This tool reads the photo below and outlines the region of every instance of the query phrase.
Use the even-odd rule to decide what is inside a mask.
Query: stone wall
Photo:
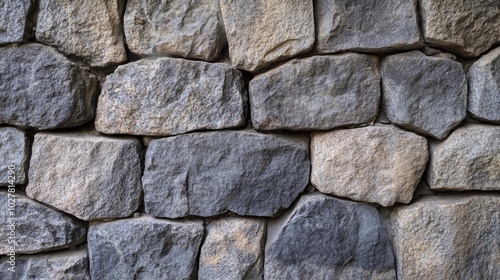
[[[500,2],[496,0],[285,0],[166,0],[91,1],[79,0],[0,0],[0,279],[500,279]]]

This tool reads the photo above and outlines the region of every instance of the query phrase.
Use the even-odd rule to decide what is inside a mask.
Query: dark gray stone
[[[25,29],[27,25],[27,19],[28,13],[32,4],[32,0],[2,0],[0,3],[0,45],[3,44],[19,42],[24,41]]]
[[[23,184],[27,183],[27,173],[26,171],[28,166],[29,152],[29,140],[24,132],[13,127],[2,127],[0,130],[0,186]],[[8,174],[11,169],[15,174]],[[13,168],[9,168],[9,166],[13,166]]]

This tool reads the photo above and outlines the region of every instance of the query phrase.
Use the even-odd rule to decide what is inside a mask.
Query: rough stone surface
[[[359,203],[341,200],[316,193],[302,196],[292,212],[268,223],[268,231],[265,254],[265,279],[395,279],[395,271],[394,256],[389,236],[382,219],[376,208]]]
[[[462,65],[450,59],[435,57],[429,57],[418,51],[388,56],[383,60],[381,69],[383,90],[383,98],[388,118],[394,123],[402,127],[441,139],[447,136],[451,129],[460,123],[466,117],[467,103],[467,80]]]
[[[15,273],[8,271],[10,267],[8,256],[0,258],[0,268],[2,272],[2,279],[9,280],[49,280],[53,279],[62,280],[90,280],[88,273],[88,260],[87,251],[84,246],[76,250],[64,251],[33,255],[27,255],[15,256]]]
[[[5,242],[0,243],[0,255],[5,255],[12,251],[11,248],[14,247],[16,255],[21,254],[29,254],[60,249],[77,245],[86,241],[86,228],[84,224],[72,217],[50,208],[30,199],[18,191],[14,193],[8,193],[7,190],[0,190],[0,202],[2,206],[2,211],[0,211],[0,220],[4,226],[0,227],[0,235]],[[15,232],[15,239],[9,239],[11,231]],[[16,205],[13,207],[7,208],[8,205]],[[8,240],[14,242],[9,244]],[[8,209],[15,209],[12,212]],[[14,227],[9,227],[12,223]]]
[[[321,53],[329,53],[348,50],[367,52],[380,52],[418,48],[424,45],[420,34],[416,10],[417,0],[387,0],[383,1],[373,0],[314,0],[315,16],[317,23],[317,40],[316,49]]]
[[[456,130],[443,142],[430,142],[430,158],[428,170],[426,174],[427,181],[431,189],[454,190],[500,190],[500,127],[496,126],[482,125],[475,124],[461,127]]]
[[[90,272],[92,279],[194,279],[197,263],[197,256],[204,233],[203,222],[178,222],[166,220],[161,220],[149,217],[128,219],[92,225],[89,230],[88,241],[90,264]]]
[[[500,47],[494,50],[482,57],[471,66],[468,73],[469,81],[468,107],[468,111],[476,117],[480,119],[498,123],[500,123]]]
[[[28,196],[84,220],[126,217],[130,215],[138,208],[141,195],[141,184],[140,180],[141,172],[141,145],[138,140],[131,138],[114,138],[99,136],[84,132],[76,133],[39,133],[35,135],[29,171],[29,183],[26,189]]]
[[[410,203],[414,191],[424,171],[428,159],[427,142],[425,138],[387,125],[379,125],[360,128],[313,134],[311,145],[311,155],[312,167],[311,182],[320,192],[348,198],[359,201],[377,203],[383,206],[390,206],[397,202],[404,203]]]
[[[498,240],[500,233],[500,195],[468,195],[443,197],[427,196],[408,206],[397,207],[389,213],[388,219],[393,240],[397,263],[398,279],[500,279],[500,244]]]
[[[422,31],[426,42],[432,46],[445,49],[456,54],[467,57],[473,57],[478,56],[492,46],[500,41],[500,6],[497,0],[458,1],[452,0],[419,0],[420,8]]]
[[[196,133],[154,140],[150,142],[146,155],[146,164],[143,177],[144,197],[146,211],[153,216],[175,218],[189,215],[210,216],[221,214],[231,211],[239,215],[272,216],[280,210],[288,207],[305,188],[309,180],[310,165],[307,141],[284,136],[261,134],[251,131],[223,131],[219,132]]]
[[[245,279],[249,280],[254,279],[258,280],[262,279],[263,273],[263,252],[265,228],[265,224],[262,220],[234,217],[215,220],[206,226],[206,237],[201,249],[198,275],[198,279],[203,280],[222,279],[233,280]]]
[[[225,64],[220,63],[214,64],[203,62],[172,58],[160,58],[156,60],[143,60],[118,67],[116,71],[107,78],[98,102],[96,117],[96,129],[102,133],[121,134],[148,135],[154,136],[179,134],[195,130],[206,129],[220,129],[240,126],[245,123],[246,92],[242,75],[239,71]]]
[[[225,43],[223,24],[220,14],[218,1],[208,0],[184,1],[132,0],[127,2],[127,6],[124,18],[124,27],[128,48],[133,52],[141,56],[157,54],[174,55],[189,58],[208,60],[216,59]]]
[[[89,64],[94,67],[104,67],[125,62],[127,57],[123,43],[123,34],[120,17],[125,1],[119,0],[96,1],[89,5],[88,0],[74,0],[70,1],[62,0],[40,0],[36,32],[36,38],[39,42],[53,46],[67,55],[76,57]]]
[[[18,42],[24,41],[25,29],[27,22],[27,18],[32,2],[31,0],[2,0],[0,3],[0,45],[3,44]]]
[[[293,0],[277,2],[273,0],[257,0],[253,1],[237,0],[221,0],[221,9],[228,41],[231,60],[236,67],[253,72],[265,67],[274,62],[286,59],[311,50],[315,39],[313,1]]]
[[[0,122],[25,127],[34,127],[38,129],[49,129],[76,126],[93,119],[96,94],[98,85],[96,77],[73,63],[51,48],[37,44],[27,44],[25,45],[0,48]]]
[[[335,56],[317,56],[304,59],[294,60],[282,66],[256,77],[250,81],[249,91],[253,126],[257,129],[290,129],[294,130],[323,129],[330,129],[334,127],[367,123],[375,120],[380,102],[380,75],[378,69],[378,61],[376,57],[356,54],[344,54]]]
[[[0,127],[0,174],[3,174],[0,178],[0,186],[9,186],[11,182],[14,185],[21,184],[25,184],[27,180],[27,171],[29,152],[29,140],[24,132],[13,127]],[[14,171],[14,174],[9,174],[10,169]],[[12,164],[14,168],[9,168]]]

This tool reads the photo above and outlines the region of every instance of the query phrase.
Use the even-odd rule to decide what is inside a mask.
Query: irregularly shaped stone
[[[4,44],[24,41],[25,29],[27,25],[27,21],[28,13],[32,4],[32,0],[2,0],[0,3],[0,44]]]
[[[268,231],[265,254],[265,279],[395,279],[395,267],[391,241],[381,217],[374,207],[359,203],[333,198],[316,193],[302,196],[297,205],[293,210],[275,221],[271,220],[268,224]]]
[[[280,61],[309,51],[312,47],[315,39],[314,28],[314,14],[312,1],[294,0],[277,2],[273,0],[256,0],[252,1],[238,0],[221,0],[221,9],[228,41],[231,60],[236,67],[253,72],[265,67],[274,62]]]
[[[387,116],[391,121],[399,126],[441,139],[447,136],[451,129],[460,123],[466,117],[467,103],[467,82],[464,70],[461,64],[449,59],[437,57],[429,57],[418,51],[388,56],[383,60],[381,69],[383,90],[383,101],[386,108]]]
[[[0,178],[0,186],[14,185],[26,183],[27,176],[26,171],[28,166],[29,148],[29,140],[24,132],[13,127],[2,127],[0,130],[0,174],[3,174]],[[9,174],[9,171],[13,171],[15,174]]]
[[[86,228],[84,224],[72,217],[52,209],[30,199],[20,192],[10,193],[6,190],[0,190],[0,202],[2,206],[2,211],[0,211],[0,222],[5,226],[0,227],[0,235],[4,241],[0,243],[0,255],[5,255],[10,253],[14,249],[16,255],[21,254],[29,254],[60,249],[77,245],[86,241]]]
[[[137,139],[129,138],[114,138],[99,136],[84,132],[76,132],[74,133],[39,133],[35,135],[29,173],[29,183],[26,189],[28,196],[84,220],[126,217],[131,215],[139,206],[141,194],[141,184],[140,180],[141,172],[141,144]]]
[[[381,52],[419,48],[423,46],[423,41],[420,34],[416,10],[417,0],[387,0],[383,1],[373,0],[314,0],[315,16],[317,23],[317,41],[316,48],[321,53],[330,53],[349,50],[368,52]]]
[[[310,58],[295,60],[252,79],[249,88],[252,120],[253,126],[257,129],[289,129],[296,130],[319,129],[329,129],[340,126],[368,123],[376,118],[380,100],[380,75],[378,71],[378,61],[376,57],[356,54],[345,54],[334,56],[315,56]]]
[[[203,222],[180,222],[165,220],[161,220],[149,217],[120,220],[107,223],[95,224],[90,226],[88,237],[88,242],[90,262],[90,272],[92,279],[194,279],[196,270],[198,252],[204,233]]]
[[[307,141],[285,136],[262,134],[251,131],[222,131],[219,132],[196,133],[154,140],[150,142],[146,155],[146,164],[143,177],[144,197],[146,211],[153,216],[175,218],[189,215],[208,216],[218,215],[231,211],[240,215],[265,216],[272,216],[280,210],[288,207],[305,188],[309,180],[310,165]]]
[[[34,127],[38,129],[48,129],[77,126],[93,119],[95,102],[98,84],[97,78],[77,65],[71,62],[51,48],[37,44],[27,44],[20,46],[12,46],[0,48],[0,122],[25,127]]]
[[[422,30],[425,40],[429,45],[445,49],[456,54],[467,57],[473,57],[478,56],[492,46],[500,41],[500,6],[497,0],[458,1],[452,0],[420,0],[420,9]]]
[[[206,228],[206,237],[201,249],[200,262],[198,276],[199,280],[224,279],[262,279],[263,273],[263,252],[265,228],[265,223],[261,220],[237,217],[239,218],[228,218],[212,221]]]
[[[498,240],[500,233],[500,195],[468,195],[443,197],[429,196],[420,199],[411,205],[394,208],[388,215],[388,219],[393,239],[397,263],[397,270],[398,279],[500,279],[500,244]]]
[[[181,1],[183,0],[164,1],[152,0],[147,1],[137,0],[127,1],[127,6],[124,18],[124,27],[128,48],[133,52],[142,56],[157,54],[174,55],[189,58],[208,60],[216,60],[225,42],[224,30],[219,8],[219,2],[211,0]]]
[[[430,149],[430,158],[428,170],[426,173],[427,181],[431,189],[452,190],[482,190],[487,191],[496,190],[500,190],[500,127],[496,126],[482,125],[475,124],[461,127],[454,131],[445,141],[439,142],[431,142]]]
[[[379,125],[360,128],[340,130],[313,135],[311,145],[311,156],[312,166],[311,183],[321,192],[349,198],[355,200],[375,203],[385,206],[390,206],[397,202],[404,203],[410,203],[414,191],[424,171],[428,159],[427,142],[425,138],[387,125]]]
[[[40,0],[36,32],[36,38],[39,42],[53,46],[68,56],[74,56],[94,67],[104,67],[125,62],[127,57],[123,43],[123,31],[121,25],[121,16],[125,1],[119,0],[96,1],[91,4],[86,0],[74,0],[70,1],[62,0]]]
[[[476,117],[480,119],[498,123],[500,123],[500,47],[499,47],[482,57],[471,66],[468,73],[469,80],[468,111]]]
[[[143,60],[118,67],[114,74],[108,76],[103,87],[103,91],[99,98],[96,115],[96,129],[102,133],[148,135],[154,136],[180,134],[190,131],[204,129],[220,129],[240,126],[245,123],[246,110],[245,106],[247,98],[242,75],[239,71],[225,64],[220,63],[214,64],[203,62],[172,58],[160,58],[156,60]]]

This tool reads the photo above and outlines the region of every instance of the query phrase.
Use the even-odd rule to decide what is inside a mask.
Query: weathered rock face
[[[131,138],[113,138],[93,135],[89,133],[39,133],[35,135],[29,173],[29,183],[26,189],[28,196],[84,220],[126,217],[132,214],[138,207],[141,194],[141,164],[140,160],[141,152],[141,145],[138,140]]]
[[[32,4],[32,0],[2,0],[0,3],[0,45],[3,44],[18,42],[24,41],[25,29],[27,22],[27,18],[29,10]]]
[[[206,237],[201,249],[198,276],[199,280],[224,279],[262,279],[263,273],[263,252],[265,228],[265,224],[262,220],[234,217],[236,218],[226,218],[212,221],[206,227]]]
[[[307,141],[283,136],[260,134],[250,131],[222,131],[220,132],[196,133],[160,139],[151,141],[147,150],[145,171],[143,177],[144,197],[146,212],[154,216],[174,218],[190,215],[211,216],[225,213],[231,211],[240,215],[271,216],[290,205],[305,188],[309,179],[310,166]]]
[[[34,127],[38,129],[49,129],[76,126],[93,119],[94,115],[94,108],[98,84],[95,76],[73,63],[51,48],[37,44],[23,45],[0,48],[0,122],[23,127]]]
[[[467,103],[467,82],[464,70],[461,64],[450,59],[435,57],[428,57],[417,51],[389,56],[383,60],[381,69],[383,89],[383,98],[388,118],[394,123],[405,128],[441,139],[447,136],[451,129],[461,122],[466,117]]]
[[[246,115],[245,104],[247,99],[242,74],[237,70],[225,64],[220,63],[212,64],[203,62],[172,58],[160,58],[156,60],[143,60],[118,67],[115,73],[108,76],[104,84],[102,93],[99,98],[96,115],[96,129],[102,133],[145,135],[173,135],[201,129],[220,129],[240,126],[244,124]]]
[[[494,50],[482,57],[471,66],[468,73],[469,81],[468,107],[468,111],[476,117],[480,119],[498,123],[500,123],[500,47]]]
[[[85,225],[76,219],[60,212],[47,207],[37,202],[30,199],[18,191],[10,194],[5,190],[0,190],[0,203],[4,206],[0,212],[0,220],[4,226],[0,227],[0,235],[5,242],[0,243],[0,255],[5,255],[12,251],[13,246],[16,254],[29,254],[65,248],[77,245],[85,242],[86,236],[86,229]],[[16,233],[14,239],[8,239],[12,232]],[[13,208],[7,208],[8,205],[13,205]],[[15,243],[9,243],[8,240],[9,240]]]
[[[40,0],[36,32],[35,36],[39,42],[53,46],[68,56],[73,56],[78,58],[94,67],[104,67],[125,62],[127,57],[123,43],[123,32],[121,26],[120,16],[125,1],[117,0],[97,1],[89,5],[88,1],[84,0],[74,0],[70,1],[60,0]]]
[[[221,9],[228,41],[231,60],[236,67],[253,72],[267,66],[272,63],[289,58],[308,51],[312,48],[315,38],[313,1],[293,0],[277,2],[273,0],[257,0],[253,1],[237,0],[221,0]]]
[[[456,54],[467,57],[471,57],[478,56],[496,43],[500,42],[500,12],[498,1],[494,0],[463,1],[445,0],[440,1],[432,0],[420,0],[420,12],[422,19],[422,31],[426,41],[429,45],[445,49]]]
[[[311,159],[312,163],[311,182],[320,192],[348,198],[359,201],[377,203],[383,206],[390,206],[397,202],[409,203],[412,198],[413,193],[424,171],[428,159],[427,142],[425,138],[390,126],[381,125],[361,128],[332,131],[313,135],[311,145]]]
[[[455,130],[444,142],[430,142],[430,158],[428,171],[426,172],[427,181],[431,189],[454,190],[500,190],[500,127],[496,126],[482,125],[467,125]]]
[[[124,18],[124,28],[128,47],[133,52],[141,56],[157,54],[174,55],[189,58],[208,60],[216,60],[225,43],[225,39],[222,20],[220,14],[218,1],[208,0],[186,1],[166,1],[151,0],[147,1],[137,0],[127,1],[127,6]]]
[[[346,201],[318,194],[302,196],[297,205],[289,215],[269,223],[265,255],[265,279],[302,279],[306,277],[310,279],[395,279],[394,257],[390,239],[381,217],[374,207],[358,203]]]
[[[203,222],[179,222],[155,219],[150,217],[142,217],[92,225],[90,227],[88,237],[88,246],[90,261],[90,272],[92,279],[194,279],[197,262],[197,256],[204,233]]]
[[[29,140],[24,132],[13,127],[2,127],[0,130],[0,174],[3,174],[0,178],[0,186],[4,186],[21,184],[25,184],[27,178],[26,169],[28,164],[29,150]],[[15,174],[9,174],[9,170],[13,170]],[[10,169],[9,166],[15,166]]]
[[[315,16],[317,23],[317,50],[321,53],[331,53],[340,51],[351,50],[366,52],[381,52],[397,50],[413,49],[423,46],[423,41],[420,34],[416,10],[417,0],[391,0],[387,1],[367,0],[314,0]]]
[[[397,261],[398,279],[498,279],[500,275],[500,244],[497,239],[500,234],[500,195],[470,195],[466,196],[437,197],[433,196],[425,197],[410,205],[395,208],[388,215]]]
[[[380,98],[380,76],[378,70],[378,61],[376,57],[356,54],[344,54],[333,56],[317,56],[304,59],[294,60],[282,66],[256,77],[250,81],[249,91],[253,126],[257,129],[290,129],[294,130],[325,129],[341,126],[367,123],[373,121],[377,116]]]

